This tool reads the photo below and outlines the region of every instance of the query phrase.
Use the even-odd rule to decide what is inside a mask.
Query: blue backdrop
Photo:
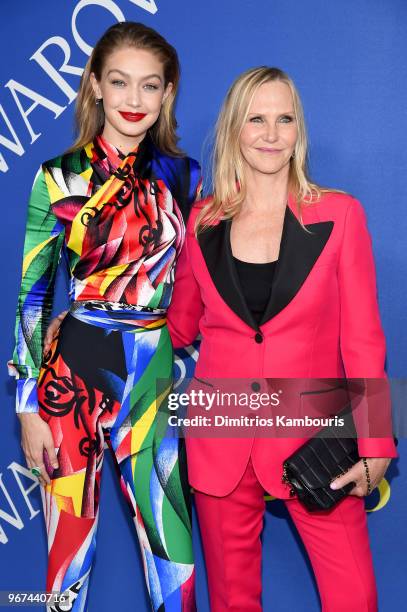
[[[210,132],[226,91],[234,77],[249,67],[265,64],[283,67],[294,79],[302,95],[310,136],[311,175],[318,183],[348,190],[365,204],[377,263],[380,308],[388,343],[388,373],[394,377],[405,378],[407,349],[406,301],[407,289],[406,233],[407,169],[406,127],[407,65],[407,5],[404,0],[234,0],[189,2],[185,0],[66,0],[62,2],[20,0],[3,7],[0,44],[1,61],[0,74],[0,174],[2,198],[0,232],[3,338],[0,348],[2,368],[0,425],[3,440],[0,458],[0,590],[42,590],[45,576],[46,548],[38,487],[26,472],[20,448],[18,422],[14,415],[14,383],[7,379],[5,363],[12,353],[12,334],[20,273],[27,197],[39,163],[65,150],[72,141],[72,121],[75,91],[90,49],[104,30],[117,20],[139,20],[159,30],[178,49],[182,66],[182,82],[177,111],[183,148],[207,167],[207,147],[202,147]],[[110,461],[105,463],[97,557],[90,592],[89,612],[148,610],[135,532],[118,491]],[[382,486],[368,498],[369,522],[382,612],[392,612],[403,609],[406,568],[406,476],[407,448],[404,440],[399,441],[400,459],[393,463]],[[269,502],[264,531],[264,610],[307,612],[320,609],[311,571],[293,528],[279,502]],[[208,610],[205,576],[198,531],[194,529],[198,571],[198,603],[200,611]],[[59,291],[62,296],[65,281],[61,277]],[[189,370],[194,366],[192,357],[187,364]],[[56,309],[64,304],[58,298]]]

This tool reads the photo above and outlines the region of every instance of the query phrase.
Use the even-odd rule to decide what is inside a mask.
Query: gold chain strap
[[[368,460],[364,457],[362,457],[363,464],[365,469],[366,478],[367,486],[367,495],[369,495],[372,489],[371,488],[371,482],[369,469],[367,461]]]

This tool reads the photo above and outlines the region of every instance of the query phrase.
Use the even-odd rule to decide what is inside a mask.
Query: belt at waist
[[[132,332],[154,330],[166,325],[166,310],[162,309],[155,309],[133,305],[111,302],[93,300],[91,301],[75,301],[71,303],[69,312],[71,316],[83,322],[95,325],[109,329],[114,329],[120,331],[134,331]]]

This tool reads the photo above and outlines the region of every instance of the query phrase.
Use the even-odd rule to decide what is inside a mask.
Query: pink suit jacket
[[[320,201],[303,207],[302,218],[308,232],[300,224],[295,203],[290,198],[285,215],[279,257],[274,277],[272,294],[260,325],[256,325],[244,299],[233,261],[230,240],[231,220],[221,220],[195,238],[194,225],[197,214],[206,201],[198,202],[192,210],[188,224],[186,241],[176,268],[176,281],[167,319],[174,348],[188,346],[201,332],[202,340],[195,373],[198,378],[235,378],[254,379],[291,377],[306,378],[377,378],[384,377],[385,341],[381,325],[376,295],[375,270],[370,238],[362,205],[348,194],[329,193],[323,195]],[[295,438],[274,439],[260,438],[187,438],[188,469],[190,484],[198,490],[217,496],[228,495],[240,481],[251,453],[256,474],[266,491],[277,497],[289,498],[288,487],[281,482],[283,460],[307,440]],[[358,439],[360,456],[397,457],[393,437]]]

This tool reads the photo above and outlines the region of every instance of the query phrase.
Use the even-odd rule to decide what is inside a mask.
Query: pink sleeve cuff
[[[388,438],[358,438],[358,451],[360,457],[379,457],[394,458],[398,457],[396,446],[393,438],[386,437]]]

